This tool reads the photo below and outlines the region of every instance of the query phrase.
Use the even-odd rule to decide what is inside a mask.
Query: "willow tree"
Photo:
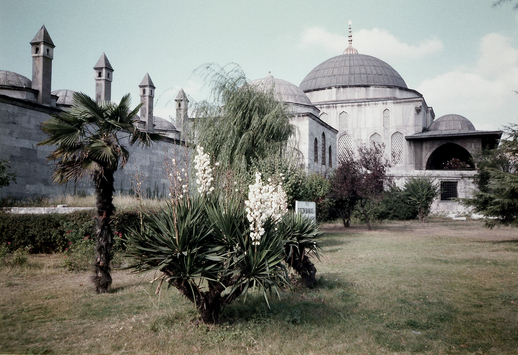
[[[285,154],[289,137],[293,134],[293,128],[289,122],[289,114],[284,103],[275,99],[273,90],[266,91],[248,81],[240,67],[236,65],[221,67],[214,64],[210,64],[199,68],[196,72],[202,76],[211,88],[211,102],[203,102],[197,106],[195,126],[197,143],[203,146],[213,159],[235,171],[247,171],[254,162],[273,155]]]
[[[95,187],[97,216],[95,222],[95,236],[97,241],[95,255],[95,273],[93,277],[96,292],[104,293],[109,290],[112,280],[110,273],[111,250],[113,239],[113,235],[110,227],[111,217],[115,209],[113,203],[114,181],[114,173],[125,166],[129,157],[129,152],[122,142],[127,139],[130,145],[137,143],[148,147],[153,140],[160,139],[160,135],[139,130],[136,126],[137,114],[140,106],[130,110],[130,98],[129,94],[123,97],[119,104],[108,102],[97,103],[84,93],[74,93],[72,108],[52,117],[42,123],[42,130],[51,137],[37,144],[42,145],[57,145],[56,149],[47,158],[56,162],[54,173],[55,182],[60,184],[90,176],[93,180]]]

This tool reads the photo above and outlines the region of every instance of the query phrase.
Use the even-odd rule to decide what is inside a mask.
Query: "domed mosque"
[[[306,75],[299,86],[275,77],[271,74],[252,83],[273,91],[278,99],[284,101],[291,114],[290,121],[296,128],[292,146],[298,154],[300,162],[311,172],[325,173],[337,167],[341,157],[355,153],[360,144],[383,143],[386,156],[391,162],[390,173],[397,184],[401,185],[410,177],[424,174],[435,178],[441,184],[441,197],[433,206],[434,211],[457,212],[463,208],[454,198],[469,197],[474,189],[473,178],[476,173],[472,157],[484,149],[496,145],[501,136],[502,131],[478,131],[468,119],[460,115],[451,114],[435,119],[434,111],[426,102],[422,94],[408,87],[401,75],[387,63],[375,57],[359,53],[352,45],[351,23],[349,23],[349,44],[342,54],[329,59],[318,65]],[[32,79],[10,71],[0,70],[0,159],[7,159],[17,174],[17,183],[0,189],[0,197],[13,196],[23,198],[68,193],[68,189],[53,184],[50,164],[45,160],[51,148],[36,145],[46,137],[39,127],[49,117],[71,107],[74,90],[51,90],[52,66],[55,46],[44,25],[30,43],[33,64]],[[170,152],[179,150],[192,122],[188,115],[189,101],[184,91],[180,90],[175,100],[176,117],[173,121],[154,116],[155,86],[147,73],[139,86],[141,105],[138,126],[144,130],[162,133],[166,139],[151,150],[133,150],[132,155],[146,174],[150,186],[155,186],[157,191],[167,183],[163,170],[164,160]],[[111,101],[111,88],[114,70],[104,52],[94,67],[96,101]],[[126,174],[123,181],[131,181],[131,166],[119,174]],[[131,186],[127,183],[118,187],[118,191],[131,191]]]
[[[441,187],[441,197],[434,203],[433,210],[451,213],[464,209],[455,199],[469,196],[475,188],[472,177],[476,174],[473,157],[484,149],[498,145],[502,131],[478,131],[468,119],[460,115],[451,114],[435,119],[434,109],[429,106],[421,93],[408,87],[405,81],[394,68],[382,60],[369,55],[359,53],[352,45],[351,21],[349,21],[348,46],[342,54],[329,59],[318,65],[305,76],[297,90],[293,88],[293,84],[269,76],[258,81],[275,83],[275,90],[292,109],[296,118],[292,119],[297,129],[300,150],[310,171],[323,171],[337,166],[341,156],[355,153],[359,145],[383,144],[387,158],[391,163],[390,174],[397,185],[402,185],[409,177],[423,175],[433,176]],[[306,129],[309,120],[315,122],[314,127]]]

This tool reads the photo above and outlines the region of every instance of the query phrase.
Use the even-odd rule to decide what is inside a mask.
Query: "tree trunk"
[[[196,305],[200,313],[203,323],[208,324],[215,324],[219,323],[219,319],[221,311],[221,300],[220,293],[212,293],[211,291],[202,293],[200,299]]]
[[[360,207],[363,215],[365,219],[368,230],[371,230],[370,219],[368,214],[366,210],[364,205],[362,204],[360,204]]]
[[[95,273],[92,279],[95,289],[97,293],[105,293],[109,291],[112,281],[110,273],[110,265],[112,254],[113,235],[111,229],[111,217],[114,211],[113,200],[113,171],[104,168],[104,174],[100,172],[96,172],[94,176],[96,195],[96,201],[97,215],[95,218],[95,237],[97,242],[95,252]]]
[[[311,262],[307,256],[305,256],[296,269],[297,272],[301,277],[307,288],[314,288],[316,285],[316,274],[317,270],[313,263]]]

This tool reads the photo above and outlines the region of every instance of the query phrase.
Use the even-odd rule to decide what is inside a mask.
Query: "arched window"
[[[387,109],[386,108],[383,112],[383,127],[385,128],[389,128],[390,126],[390,111]]]
[[[353,153],[353,141],[351,136],[347,134],[344,134],[339,137],[338,142],[338,157],[339,159],[343,159],[352,155]]]
[[[339,114],[339,131],[346,131],[349,129],[348,124],[348,113],[344,111]]]
[[[374,144],[382,144],[383,142],[382,136],[380,135],[381,134],[375,133],[371,135],[369,139],[369,142],[371,146],[374,146]]]
[[[317,163],[318,163],[318,140],[316,137],[314,140],[314,162]]]
[[[329,160],[328,167],[331,168],[332,168],[332,148],[333,147],[329,146]]]
[[[404,138],[403,134],[399,132],[395,132],[391,137],[391,160],[393,165],[398,165],[403,164],[403,154]]]
[[[325,166],[326,162],[326,140],[325,135],[326,134],[322,133],[322,155],[321,164]]]

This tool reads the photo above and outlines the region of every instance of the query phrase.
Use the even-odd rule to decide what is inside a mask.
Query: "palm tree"
[[[42,124],[42,130],[51,137],[37,144],[42,145],[58,145],[47,159],[57,161],[54,171],[54,181],[60,184],[76,180],[88,175],[92,177],[95,185],[97,215],[94,234],[97,241],[95,256],[95,273],[92,279],[97,293],[104,293],[108,291],[112,281],[110,273],[111,250],[113,237],[110,225],[111,217],[115,209],[113,204],[114,180],[114,174],[117,169],[122,169],[128,161],[129,153],[125,146],[121,143],[121,139],[127,138],[130,144],[138,143],[144,146],[149,146],[152,142],[161,138],[159,134],[155,134],[140,130],[136,126],[136,118],[140,105],[130,111],[130,94],[124,96],[118,105],[111,102],[103,102],[99,104],[87,95],[82,93],[75,93],[73,99],[73,105],[71,109],[51,117]]]

